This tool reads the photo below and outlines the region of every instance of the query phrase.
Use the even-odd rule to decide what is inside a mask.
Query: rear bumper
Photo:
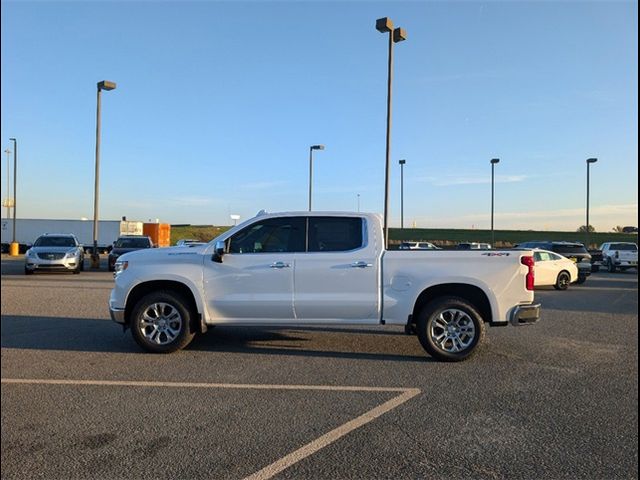
[[[509,323],[510,321],[511,325],[518,326],[526,325],[535,323],[539,320],[540,316],[541,304],[537,303],[535,304],[523,305],[519,305],[513,308],[510,314]]]

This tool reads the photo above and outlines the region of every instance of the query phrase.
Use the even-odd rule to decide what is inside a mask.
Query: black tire
[[[600,266],[598,265],[592,265],[592,273],[596,273],[599,272],[600,268]]]
[[[611,259],[608,259],[607,262],[607,269],[609,273],[614,273],[618,270],[617,269],[615,265]]]
[[[555,285],[554,283],[554,288],[557,290],[566,290],[569,286],[571,279],[570,275],[567,271],[563,271],[559,273]]]
[[[586,276],[580,275],[579,275],[577,280],[576,283],[579,284],[584,284],[586,282],[587,278]]]
[[[193,340],[196,330],[192,324],[194,316],[190,309],[189,304],[180,294],[172,291],[159,291],[147,294],[137,302],[133,309],[130,321],[130,325],[133,337],[137,344],[147,351],[155,353],[170,353],[184,348]],[[144,320],[145,315],[148,320],[146,327]]]
[[[31,275],[35,272],[34,271],[29,269],[25,267],[24,271],[25,275]]]
[[[80,259],[80,271],[84,271],[84,257],[83,255]]]
[[[485,332],[484,321],[474,306],[466,300],[458,297],[447,296],[435,299],[428,303],[418,315],[416,326],[417,335],[422,346],[431,356],[439,360],[451,362],[466,360],[475,354],[484,340]],[[452,335],[462,344],[456,345]],[[453,329],[448,331],[444,328],[445,324]]]

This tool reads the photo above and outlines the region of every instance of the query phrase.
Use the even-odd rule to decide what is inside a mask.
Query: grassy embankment
[[[403,230],[393,227],[390,231],[390,242],[393,246],[403,240],[428,241],[440,246],[453,246],[460,242],[491,242],[491,234],[490,230],[452,229],[419,229],[407,228]],[[541,231],[495,230],[496,247],[510,247],[518,243],[530,240],[559,240],[584,242],[584,233],[573,232]],[[175,245],[178,240],[184,238],[192,238],[207,242],[229,229],[229,226],[191,225],[187,226],[171,226],[171,244]],[[638,242],[638,234],[602,233],[590,233],[590,248],[595,248],[602,243],[610,241],[631,242]]]

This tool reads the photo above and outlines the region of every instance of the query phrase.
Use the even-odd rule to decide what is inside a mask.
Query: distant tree
[[[619,233],[623,233],[624,231],[624,227],[620,226],[616,226],[613,228],[613,232]]]
[[[583,232],[581,233],[587,232],[587,226],[585,225],[581,226],[577,229],[577,232]],[[594,227],[591,225],[589,225],[588,228],[588,232],[594,232],[596,231]]]

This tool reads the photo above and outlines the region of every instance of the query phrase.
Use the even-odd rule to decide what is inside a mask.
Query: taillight
[[[521,256],[521,264],[528,266],[528,272],[526,276],[526,289],[532,291],[534,290],[534,278],[535,280],[534,271],[534,266],[535,264],[533,256]]]

